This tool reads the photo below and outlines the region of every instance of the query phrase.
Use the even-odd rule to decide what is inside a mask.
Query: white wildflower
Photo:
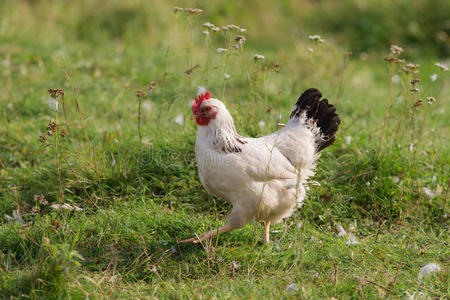
[[[210,31],[202,31],[202,34],[207,35],[211,34],[208,32]]]
[[[51,98],[47,100],[48,105],[51,112],[56,113],[58,112],[59,106],[59,102],[56,100],[52,98]]]
[[[218,32],[220,30],[219,27],[214,27],[210,29],[214,32]]]
[[[431,81],[433,82],[437,80],[438,76],[437,74],[432,74],[430,77]]]
[[[303,227],[303,223],[302,222],[298,222],[296,225],[296,228],[301,229]]]
[[[264,56],[259,54],[255,54],[254,56],[254,60],[256,61],[260,60],[264,60],[266,58]]]
[[[219,53],[222,53],[228,51],[226,48],[217,48],[217,50],[215,50]]]
[[[239,31],[242,33],[248,32],[247,31],[247,29],[243,28],[242,27]]]
[[[439,63],[435,63],[435,66],[439,68],[444,71],[448,71],[448,67],[447,66],[443,64],[438,62]]]
[[[225,31],[228,31],[229,29],[229,27],[228,26],[224,26],[221,28]]]
[[[400,181],[399,177],[395,176],[394,177],[393,175],[392,180],[394,183],[398,183]]]
[[[298,286],[294,283],[290,284],[285,288],[286,293],[289,294],[293,294],[298,292],[299,290]]]
[[[314,49],[312,48],[308,48],[308,51],[312,53],[314,52]]]
[[[258,127],[262,127],[261,128],[265,126],[266,125],[265,121],[261,120],[262,121],[259,121],[258,125],[260,126]]]
[[[410,143],[409,146],[409,150],[412,151],[413,151],[415,144],[414,143]]]
[[[348,145],[351,143],[352,137],[350,136],[346,136],[345,139],[345,143]]]
[[[224,78],[225,80],[230,78],[231,76],[229,74],[225,73],[224,76]]]
[[[366,182],[366,186],[370,187],[369,186],[372,184],[370,182]]]
[[[183,116],[182,114],[178,114],[174,119],[174,122],[178,124],[179,125],[183,125],[184,121]]]
[[[439,265],[435,263],[429,263],[421,268],[419,272],[418,277],[420,280],[428,277],[431,273],[438,272],[441,270]]]

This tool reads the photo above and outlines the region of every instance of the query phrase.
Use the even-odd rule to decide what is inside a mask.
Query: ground
[[[419,38],[382,40],[383,27],[376,32],[379,39],[356,40],[367,35],[356,30],[376,28],[377,20],[400,8],[387,1],[368,1],[374,10],[364,10],[367,23],[335,32],[318,25],[311,16],[337,11],[331,2],[248,1],[247,6],[221,1],[204,2],[86,1],[81,2],[6,0],[0,4],[0,184],[0,294],[8,298],[71,298],[75,299],[154,298],[357,298],[448,297],[448,194],[450,155],[448,118],[449,75],[445,69],[447,53],[441,44],[421,44]],[[297,98],[305,88],[316,87],[335,105],[342,120],[335,144],[323,151],[304,206],[282,223],[272,227],[271,244],[262,244],[263,225],[254,223],[199,245],[179,245],[177,241],[223,225],[231,207],[225,201],[209,196],[198,181],[194,149],[196,124],[189,120],[191,102],[200,87],[207,87],[213,96],[223,100],[233,115],[239,134],[257,137],[276,131],[277,122],[285,123]],[[423,279],[418,278],[420,268],[434,261],[441,270]],[[173,6],[203,8],[201,15],[173,10]],[[425,18],[434,1],[422,1],[423,7],[407,9],[419,9]],[[233,23],[248,30],[223,30],[222,26]],[[219,33],[201,25],[207,21],[221,27]],[[390,46],[395,42],[405,49],[401,54]],[[449,10],[444,7],[432,14],[435,18]],[[354,1],[342,1],[344,8]],[[313,35],[321,33],[322,42]]]

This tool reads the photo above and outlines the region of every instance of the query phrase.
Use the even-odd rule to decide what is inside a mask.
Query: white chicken
[[[183,243],[197,243],[214,235],[242,227],[251,221],[261,221],[265,224],[264,235],[264,243],[269,242],[270,224],[278,223],[283,219],[292,215],[295,209],[301,206],[306,195],[305,184],[314,173],[315,163],[319,156],[320,151],[333,143],[340,120],[333,105],[328,104],[327,98],[320,101],[322,94],[318,89],[310,88],[300,96],[285,127],[275,133],[259,138],[248,138],[240,136],[236,131],[231,114],[220,100],[212,98],[209,92],[200,95],[195,101],[192,107],[193,115],[199,126],[196,139],[195,151],[200,181],[208,193],[228,201],[233,207],[225,226],[192,238],[181,241]]]

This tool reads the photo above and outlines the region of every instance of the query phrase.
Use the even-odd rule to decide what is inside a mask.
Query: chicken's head
[[[210,92],[206,91],[204,95],[200,94],[196,99],[195,97],[195,102],[193,103],[192,108],[193,114],[191,118],[196,120],[197,124],[201,126],[206,126],[210,123],[211,119],[215,119],[217,115],[218,107],[214,103],[214,101],[212,101]]]

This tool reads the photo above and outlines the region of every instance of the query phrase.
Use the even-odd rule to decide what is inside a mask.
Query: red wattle
[[[195,119],[197,120],[196,121],[198,125],[203,126],[207,126],[209,124],[210,120],[210,118],[206,118],[200,117]]]

